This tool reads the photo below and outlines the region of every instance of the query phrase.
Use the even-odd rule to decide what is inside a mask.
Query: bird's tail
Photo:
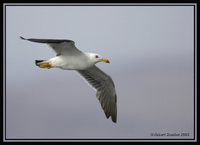
[[[37,66],[41,68],[49,68],[47,69],[52,68],[52,65],[48,62],[45,60],[35,60],[36,67]]]
[[[35,60],[36,67],[37,66],[38,66],[43,62],[46,60]]]

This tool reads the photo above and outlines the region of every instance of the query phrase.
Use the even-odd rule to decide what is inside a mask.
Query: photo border
[[[144,142],[151,141],[157,142],[160,141],[187,141],[189,142],[196,141],[197,135],[197,86],[197,82],[196,77],[197,79],[197,59],[197,29],[197,4],[195,3],[154,3],[142,4],[138,3],[126,4],[119,3],[105,4],[100,3],[98,4],[91,3],[83,4],[84,3],[79,4],[59,3],[60,4],[52,3],[19,3],[21,4],[15,3],[4,3],[3,8],[3,63],[3,70],[4,68],[3,75],[3,138],[4,142],[20,142],[18,141],[25,142],[47,142],[45,141],[51,142],[78,141],[146,141]],[[165,138],[160,138],[154,139],[156,138],[149,139],[151,138],[139,138],[141,139],[133,138],[134,139],[128,138],[118,138],[114,139],[110,138],[111,139],[105,138],[107,139],[95,138],[90,139],[80,138],[72,138],[66,139],[61,138],[59,139],[55,138],[49,139],[46,138],[42,139],[29,139],[17,138],[19,139],[9,138],[9,140],[6,136],[6,7],[10,7],[11,6],[193,6],[194,12],[194,46],[193,44],[194,50],[194,55],[193,53],[194,61],[194,69],[193,67],[194,76],[193,80],[194,84],[194,113],[194,124],[193,128],[194,132],[193,133],[193,138],[189,138],[185,139],[181,138],[171,138],[173,139]]]

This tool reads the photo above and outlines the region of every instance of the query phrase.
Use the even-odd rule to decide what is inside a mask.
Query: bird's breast
[[[94,64],[92,64],[83,57],[78,57],[80,58],[74,57],[62,57],[62,56],[58,59],[57,63],[57,67],[62,68],[60,69],[71,70],[83,70],[88,68],[92,66]]]

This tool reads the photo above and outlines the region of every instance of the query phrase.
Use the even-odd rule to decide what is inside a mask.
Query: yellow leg
[[[51,64],[47,63],[44,63],[37,65],[41,68],[45,68],[49,69],[52,68]]]

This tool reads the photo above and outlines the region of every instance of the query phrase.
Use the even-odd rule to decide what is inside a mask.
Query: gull
[[[96,89],[96,95],[107,118],[111,117],[112,120],[115,124],[117,121],[117,97],[114,83],[111,77],[104,72],[95,65],[96,63],[101,62],[109,63],[109,59],[101,57],[99,54],[93,53],[87,53],[83,52],[76,48],[75,43],[75,42],[71,40],[57,39],[39,39],[31,38],[27,39],[23,37],[19,36],[23,40],[27,40],[33,42],[40,43],[44,43],[51,47],[55,52],[56,56],[50,59],[46,60],[35,60],[35,64],[39,67],[48,69],[53,68],[58,68],[66,70],[75,70],[83,77],[84,77],[91,86]]]

